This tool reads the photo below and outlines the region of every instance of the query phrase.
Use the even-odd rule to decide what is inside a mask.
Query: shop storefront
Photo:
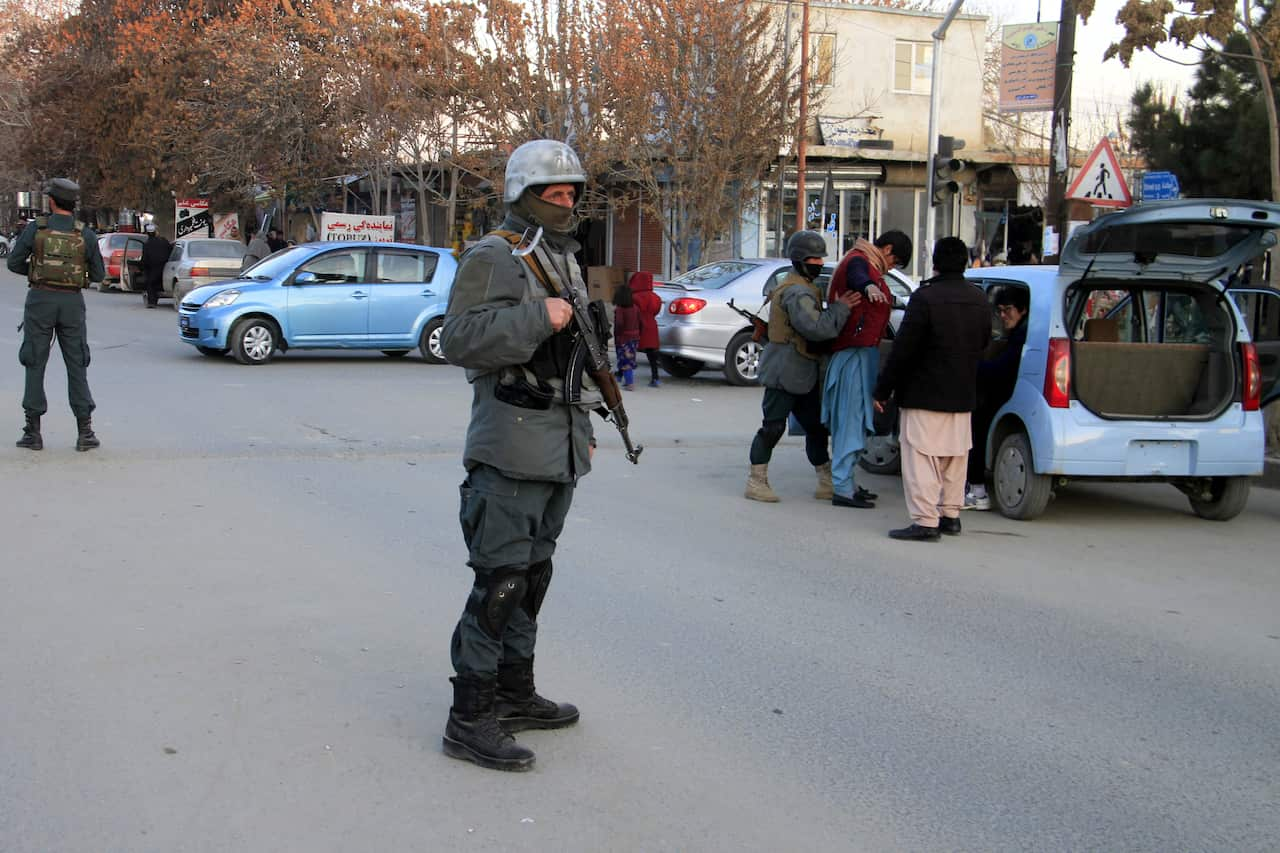
[[[827,243],[827,260],[836,261],[852,248],[859,237],[868,239],[890,229],[902,230],[912,238],[916,256],[906,270],[909,275],[920,278],[930,274],[925,246],[926,216],[932,213],[936,218],[936,232],[940,237],[954,232],[957,199],[932,209],[928,204],[925,187],[887,183],[897,178],[921,180],[923,168],[874,163],[840,164],[810,161],[807,168],[804,198],[806,228],[822,233]],[[798,193],[794,163],[783,174],[780,205],[776,167],[762,186],[763,195],[759,245],[768,256],[781,256],[787,237],[796,230]]]

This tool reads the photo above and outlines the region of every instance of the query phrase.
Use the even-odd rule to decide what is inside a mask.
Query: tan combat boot
[[[779,498],[770,486],[767,477],[768,464],[752,464],[746,486],[745,495],[747,499],[765,502],[779,502]]]
[[[827,501],[833,499],[834,493],[832,479],[832,467],[830,462],[815,467],[818,483],[816,490],[814,494],[815,499]]]

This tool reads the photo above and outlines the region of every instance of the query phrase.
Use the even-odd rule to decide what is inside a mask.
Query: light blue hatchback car
[[[196,288],[185,296],[178,307],[179,337],[206,355],[219,358],[229,352],[242,364],[255,365],[267,363],[278,349],[334,348],[379,350],[390,357],[402,357],[417,348],[428,363],[445,363],[438,339],[457,265],[450,250],[402,243],[330,242],[302,244],[276,252],[241,273],[238,278]]]
[[[1276,243],[1280,203],[1225,200],[1182,200],[1148,204],[1102,217],[1078,230],[1063,250],[1060,266],[979,268],[965,273],[969,280],[991,293],[998,287],[1025,288],[1029,294],[1028,332],[1012,397],[993,415],[985,458],[997,509],[1010,518],[1031,519],[1043,513],[1054,488],[1072,479],[1169,482],[1186,495],[1195,514],[1218,521],[1232,518],[1246,507],[1251,477],[1262,473],[1264,458],[1263,406],[1278,396],[1280,292],[1240,283],[1243,268]]]

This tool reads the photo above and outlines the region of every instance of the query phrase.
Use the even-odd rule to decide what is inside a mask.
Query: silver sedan
[[[177,307],[183,298],[194,289],[220,280],[237,278],[246,248],[239,240],[211,238],[180,238],[175,243],[163,271],[164,288],[173,294],[173,306]]]
[[[752,323],[731,308],[728,303],[767,319],[767,313],[761,311],[765,296],[792,270],[789,260],[756,258],[712,262],[694,269],[669,282],[655,284],[655,290],[664,302],[658,318],[660,360],[664,370],[676,377],[689,378],[705,368],[721,369],[731,385],[752,385],[756,383],[763,343],[752,340]],[[911,280],[896,270],[891,270],[886,279],[898,303],[890,323],[895,329],[901,318],[901,312],[915,287]],[[817,282],[824,288],[835,265],[828,265]]]

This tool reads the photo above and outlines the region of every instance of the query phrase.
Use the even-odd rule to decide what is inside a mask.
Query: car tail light
[[[1251,343],[1240,344],[1243,367],[1243,397],[1242,402],[1244,411],[1256,411],[1260,409],[1261,399],[1261,369],[1255,345]]]
[[[1070,400],[1070,341],[1065,338],[1051,338],[1049,344],[1044,389],[1044,396],[1050,407],[1057,408],[1068,408]]]
[[[119,264],[124,257],[125,253],[123,249],[111,250],[110,257],[110,261],[114,264]]]
[[[669,306],[669,312],[674,315],[690,315],[696,313],[707,305],[707,301],[699,298],[685,297],[681,297],[672,301]]]
[[[191,268],[190,273],[191,277],[211,276],[210,268],[206,267],[195,266]]]

